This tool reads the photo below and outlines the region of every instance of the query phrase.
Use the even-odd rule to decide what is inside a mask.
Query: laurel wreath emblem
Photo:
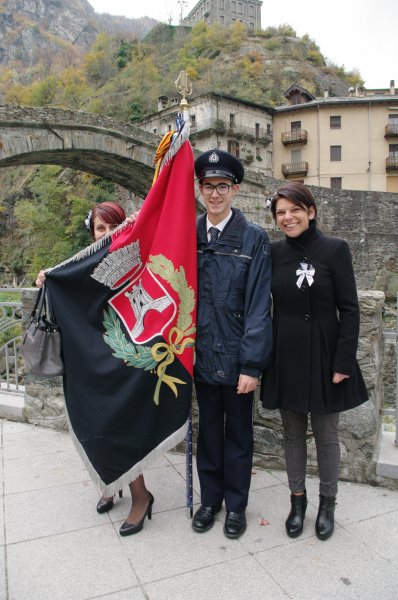
[[[186,384],[182,380],[167,374],[166,369],[174,360],[176,355],[181,355],[185,349],[194,346],[194,340],[192,336],[196,330],[192,317],[192,313],[195,307],[195,294],[193,288],[187,284],[185,269],[181,266],[175,270],[172,262],[162,254],[150,257],[148,265],[152,272],[167,281],[172,288],[178,295],[179,301],[176,325],[169,332],[167,342],[158,343],[151,347],[135,344],[127,340],[121,328],[120,321],[114,309],[110,307],[104,311],[104,317],[103,324],[105,329],[104,340],[112,348],[114,356],[123,360],[126,365],[154,372],[158,377],[153,400],[158,406],[161,383],[164,383],[170,387],[176,397],[178,397],[178,391],[177,384]]]

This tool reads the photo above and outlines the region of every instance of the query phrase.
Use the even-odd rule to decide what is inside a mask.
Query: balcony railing
[[[398,123],[390,123],[385,126],[385,138],[393,137],[398,136]]]
[[[300,161],[302,162],[286,163],[282,164],[282,172],[285,177],[287,177],[290,175],[295,175],[300,174],[307,175],[308,171],[308,162],[306,161]]]
[[[282,143],[285,145],[296,143],[306,144],[308,139],[307,130],[292,130],[294,131],[283,132],[281,135]]]
[[[258,130],[254,127],[227,123],[220,119],[206,119],[208,120],[198,121],[193,125],[191,125],[191,131],[192,135],[200,136],[200,134],[206,133],[210,130],[213,130],[219,133],[232,136],[236,139],[244,138],[248,139],[254,143],[257,142],[261,144],[269,144],[272,140],[272,133],[265,128],[260,127]]]
[[[390,156],[386,158],[386,171],[394,171],[398,170],[398,155],[396,156]]]

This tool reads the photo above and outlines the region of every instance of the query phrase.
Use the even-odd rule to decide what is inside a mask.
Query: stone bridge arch
[[[117,183],[141,197],[145,197],[151,185],[154,171],[153,158],[160,138],[127,123],[123,123],[111,118],[84,112],[51,108],[37,108],[9,106],[0,106],[0,167],[40,164],[54,164],[92,173]]]

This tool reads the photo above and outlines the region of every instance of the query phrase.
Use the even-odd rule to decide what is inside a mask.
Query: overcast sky
[[[294,0],[277,1],[273,0],[263,0],[262,13],[262,27],[275,26],[286,23],[292,26],[300,37],[306,33],[318,44],[324,56],[338,66],[344,65],[347,70],[359,69],[367,88],[389,87],[392,78],[398,88],[398,0],[335,0],[331,3],[320,0],[308,0],[301,2]],[[181,11],[185,17],[195,5],[198,0],[147,0],[140,2],[129,0],[88,0],[96,11],[136,18],[143,16],[149,16],[165,22],[179,23]]]

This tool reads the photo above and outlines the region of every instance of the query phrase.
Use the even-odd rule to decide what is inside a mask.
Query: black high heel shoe
[[[150,521],[152,517],[152,508],[154,501],[153,495],[149,491],[149,501],[148,506],[143,516],[140,521],[136,523],[130,524],[126,521],[122,524],[119,531],[121,536],[126,536],[130,535],[135,534],[142,530],[144,525],[144,521],[147,515]]]
[[[112,498],[107,498],[101,497],[97,504],[96,509],[99,514],[105,513],[109,511],[113,508],[114,504],[114,496],[110,497]],[[122,498],[123,494],[123,490],[119,490],[119,498]]]

